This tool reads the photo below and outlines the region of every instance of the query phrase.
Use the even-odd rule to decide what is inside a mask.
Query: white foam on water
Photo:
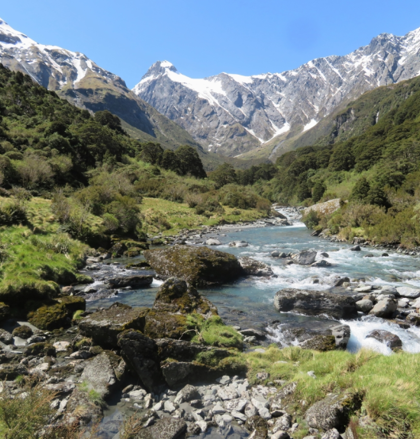
[[[402,342],[402,349],[407,352],[414,353],[420,353],[420,328],[413,327],[407,330],[401,328],[397,325],[376,317],[366,316],[356,321],[341,321],[342,324],[350,325],[351,334],[347,349],[349,351],[354,353],[358,351],[362,348],[370,349],[385,355],[390,355],[393,353],[391,349],[384,344],[372,338],[367,338],[367,335],[374,330],[385,330],[398,336]]]
[[[156,287],[154,288],[161,286],[164,282],[164,281],[154,278],[152,282],[151,287]]]
[[[278,344],[282,347],[294,346],[298,346],[299,344],[298,340],[297,339],[293,340],[288,340],[285,335],[282,329],[285,325],[279,324],[276,328],[270,327],[270,326],[266,328],[267,334],[267,338],[274,343]]]

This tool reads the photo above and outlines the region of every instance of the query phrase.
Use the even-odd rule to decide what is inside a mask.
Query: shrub
[[[306,226],[310,229],[314,229],[320,222],[320,218],[317,212],[311,209],[306,216],[303,217],[302,220]]]
[[[0,225],[8,225],[25,224],[27,221],[27,212],[25,207],[19,200],[14,199],[8,200],[0,205]]]

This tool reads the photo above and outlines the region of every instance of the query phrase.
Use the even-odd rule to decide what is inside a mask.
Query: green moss
[[[36,343],[32,344],[26,348],[25,353],[26,356],[55,356],[56,354],[56,350],[53,345],[50,344],[46,342],[39,342],[41,343]]]
[[[146,317],[146,323],[144,329],[144,334],[151,338],[157,339],[158,338],[167,338],[180,339],[181,337],[184,339],[190,339],[193,335],[187,331],[187,318],[185,315],[169,313],[166,312],[150,310]]]
[[[40,308],[31,315],[29,322],[38,328],[44,330],[50,330],[57,329],[69,326],[70,322],[69,323],[68,313],[65,305],[57,304],[53,306],[45,306]]]
[[[73,314],[77,311],[82,311],[82,312],[86,310],[86,301],[84,298],[75,296],[64,296],[57,299],[56,298],[57,302],[63,305],[69,314]]]

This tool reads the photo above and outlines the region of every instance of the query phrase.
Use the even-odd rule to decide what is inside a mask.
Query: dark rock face
[[[294,262],[300,265],[310,265],[314,263],[316,258],[317,252],[315,251],[302,251],[302,252],[292,255],[292,258]]]
[[[183,438],[187,430],[187,424],[183,419],[179,419],[167,417],[157,421],[154,425],[143,429],[140,432],[136,437],[136,439],[179,439]]]
[[[324,399],[316,403],[309,408],[306,413],[305,418],[310,427],[320,429],[327,431],[336,428],[343,432],[348,423],[350,413],[354,410],[359,408],[361,404],[361,397],[357,394],[341,395],[331,394]]]
[[[137,375],[141,381],[143,386],[149,391],[152,391],[164,382],[160,369],[156,343],[151,339],[142,334],[140,331],[134,330],[128,330],[118,335],[118,346],[122,349],[123,355],[127,363],[130,367]]]
[[[134,275],[136,276],[124,277],[118,277],[108,280],[108,284],[109,284],[111,288],[122,288],[129,287],[134,289],[137,288],[141,288],[146,286],[150,286],[153,281],[153,275]]]
[[[367,338],[373,338],[383,343],[390,348],[394,350],[394,349],[398,349],[402,348],[402,342],[400,338],[396,335],[392,333],[385,330],[375,330],[373,331],[367,335]]]
[[[268,277],[274,274],[270,266],[262,262],[256,260],[249,257],[243,257],[238,259],[238,260],[246,275],[257,276],[263,276]]]
[[[10,316],[10,307],[4,303],[2,302],[0,302],[0,322],[1,322],[9,318]]]
[[[293,311],[307,315],[315,315],[326,314],[337,319],[349,319],[357,317],[357,310],[355,300],[351,297],[325,292],[299,290],[287,288],[276,293],[274,300],[274,305],[278,311],[283,312]]]
[[[197,247],[175,246],[170,248],[145,251],[144,255],[147,261],[158,274],[165,277],[175,277],[184,280],[194,287],[205,287],[235,280],[244,274],[243,270],[236,257],[230,254],[205,247]]]
[[[135,329],[143,331],[145,326],[145,318],[149,310],[145,308],[133,308],[127,305],[124,305],[117,302],[107,309],[96,312],[82,319],[79,324],[79,329],[82,335],[92,338],[94,342],[103,347],[117,347],[117,335],[128,329]]]

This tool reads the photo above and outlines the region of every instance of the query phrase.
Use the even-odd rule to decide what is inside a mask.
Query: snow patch
[[[318,122],[314,119],[312,119],[309,123],[304,126],[303,131],[304,132],[305,132],[317,125]]]

